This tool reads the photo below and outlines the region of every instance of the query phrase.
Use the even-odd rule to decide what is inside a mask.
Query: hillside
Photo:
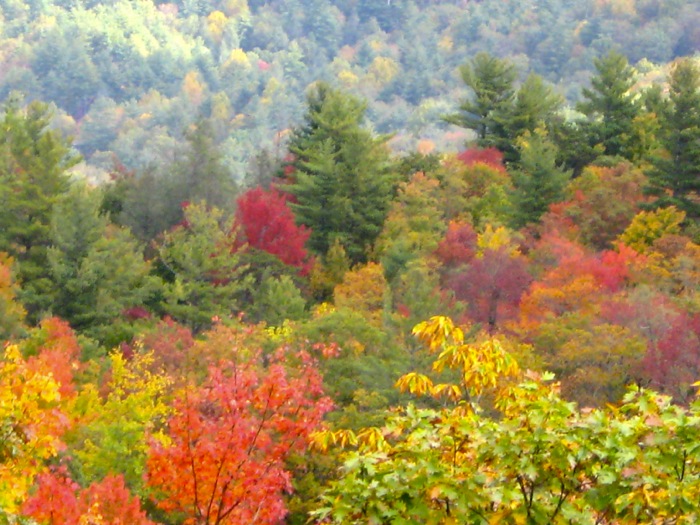
[[[183,134],[198,118],[210,118],[228,170],[240,182],[250,161],[265,148],[273,157],[280,156],[288,129],[301,121],[306,89],[316,80],[326,80],[369,101],[368,119],[379,133],[395,133],[394,149],[408,151],[421,142],[422,148],[459,149],[465,135],[440,121],[465,93],[457,68],[482,50],[514,61],[523,80],[530,71],[543,76],[571,101],[577,101],[593,70],[593,59],[614,47],[645,71],[698,50],[700,10],[695,3],[672,0],[586,0],[569,4],[528,0],[520,2],[470,1],[359,0],[348,2],[286,0],[265,2],[239,0],[166,2],[30,1],[11,0],[0,4],[0,100],[16,89],[28,99],[55,103],[61,116],[56,124],[76,138],[74,143],[93,169],[82,169],[102,181],[117,160],[131,170],[168,163],[179,154]]]

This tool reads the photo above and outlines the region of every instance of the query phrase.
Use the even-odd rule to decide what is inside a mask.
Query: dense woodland
[[[700,518],[700,61],[700,6],[678,0],[538,2],[367,0],[122,2],[1,0],[0,13],[0,342],[0,524],[189,524],[696,523]]]

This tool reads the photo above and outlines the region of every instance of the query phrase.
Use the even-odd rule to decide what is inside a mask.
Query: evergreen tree
[[[242,277],[246,269],[240,260],[240,253],[232,249],[235,244],[235,233],[231,234],[231,224],[223,224],[223,213],[216,208],[208,210],[203,203],[187,205],[183,223],[171,232],[165,234],[159,249],[159,262],[165,281],[165,313],[197,332],[210,327],[215,317],[225,318],[241,310],[240,298],[249,288],[250,279]]]
[[[521,167],[512,176],[514,188],[510,196],[511,206],[511,212],[510,225],[514,228],[520,228],[528,224],[538,222],[540,218],[547,210],[549,205],[562,199],[565,186],[571,176],[571,171],[567,171],[556,165],[557,148],[541,131],[523,137],[520,143]]]
[[[472,96],[463,100],[459,107],[460,112],[444,117],[447,122],[472,130],[477,134],[477,142],[479,146],[484,147],[495,146],[499,139],[505,136],[502,120],[502,115],[511,113],[515,96],[514,84],[516,77],[515,67],[509,62],[499,59],[485,52],[481,52],[476,55],[471,63],[463,65],[460,69],[462,79],[472,92]]]
[[[187,147],[184,159],[174,164],[175,180],[179,186],[180,200],[177,205],[184,201],[195,202],[204,200],[208,206],[228,210],[232,208],[237,191],[237,187],[231,173],[223,162],[223,156],[215,141],[214,132],[211,121],[206,119],[200,119],[185,134]]]
[[[53,205],[68,188],[68,177],[65,171],[78,162],[79,158],[72,153],[69,141],[56,132],[48,128],[51,116],[46,105],[37,102],[30,104],[24,111],[15,103],[11,102],[5,107],[0,126],[0,250],[9,253],[18,264],[17,278],[21,285],[20,299],[27,309],[31,321],[36,321],[42,311],[48,307],[50,302],[51,282],[48,277],[47,249],[50,244],[50,219]]]
[[[586,100],[578,104],[577,109],[589,118],[588,126],[589,138],[592,146],[600,145],[603,154],[610,156],[622,156],[631,160],[630,149],[633,145],[634,133],[634,119],[640,115],[641,109],[631,90],[636,81],[634,69],[630,66],[626,57],[615,51],[611,51],[607,56],[595,60],[594,63],[597,73],[591,80],[591,87],[583,89],[582,94]]]
[[[294,131],[290,140],[289,149],[294,158],[289,168],[291,183],[284,188],[295,197],[296,202],[291,205],[298,223],[311,229],[308,246],[318,254],[325,254],[336,240],[341,243],[352,263],[365,262],[370,249],[381,231],[394,190],[395,181],[386,144],[387,137],[376,137],[368,130],[361,127],[366,108],[364,102],[321,83],[308,97],[308,107],[304,125]]]
[[[224,164],[221,152],[215,141],[211,120],[201,119],[185,132],[185,143],[180,157],[168,165],[149,168],[138,174],[117,169],[113,176],[113,182],[106,189],[104,208],[110,211],[112,220],[128,227],[142,242],[149,242],[159,235],[182,221],[184,207],[190,202],[205,201],[208,206],[228,211],[232,210],[237,192],[237,186],[230,171]]]
[[[686,213],[688,219],[700,219],[700,68],[690,59],[682,59],[672,70],[669,81],[669,99],[660,116],[662,128],[660,135],[660,140],[665,152],[652,160],[652,168],[648,171],[649,183],[646,191],[655,198],[651,206],[658,207],[675,206]]]
[[[100,198],[95,192],[80,184],[76,184],[54,208],[51,224],[51,246],[47,252],[52,285],[51,306],[53,313],[67,320],[73,328],[111,346],[135,335],[123,324],[126,309],[142,306],[154,290],[155,282],[149,275],[149,265],[144,261],[140,248],[128,230],[111,225],[105,216],[99,214]]]
[[[493,138],[492,144],[504,153],[504,160],[508,163],[519,162],[519,151],[516,145],[517,139],[527,132],[533,133],[538,127],[543,126],[549,128],[556,114],[563,105],[563,99],[538,75],[531,73],[519,88],[512,106],[506,106],[504,114],[494,116],[500,122],[504,132],[503,136]]]

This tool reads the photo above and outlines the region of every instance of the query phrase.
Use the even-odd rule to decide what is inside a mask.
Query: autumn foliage
[[[290,452],[304,450],[310,433],[317,429],[323,415],[331,406],[329,400],[323,396],[320,376],[308,354],[280,349],[267,356],[268,365],[264,366],[259,352],[232,347],[229,358],[211,366],[204,385],[186,387],[175,401],[176,414],[169,420],[167,432],[169,439],[168,443],[154,442],[148,458],[148,483],[158,494],[158,506],[163,510],[184,515],[188,524],[197,524],[278,523],[286,514],[283,494],[291,490],[291,479],[284,462]]]
[[[120,525],[124,524],[135,525],[156,525],[147,518],[138,498],[130,493],[121,475],[108,475],[102,481],[96,482],[83,489],[68,476],[65,468],[58,468],[54,471],[42,474],[38,478],[36,491],[25,503],[22,508],[23,514],[32,518],[41,525]]]
[[[275,189],[265,190],[259,187],[246,192],[238,199],[237,204],[236,225],[241,228],[244,239],[250,247],[264,251],[276,256],[285,264],[302,269],[308,269],[308,255],[305,248],[305,244],[310,234],[309,230],[303,226],[297,226],[292,212],[287,205],[288,197]]]

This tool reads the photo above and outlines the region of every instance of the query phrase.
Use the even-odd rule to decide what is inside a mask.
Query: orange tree
[[[229,348],[227,358],[211,364],[204,384],[185,387],[175,401],[175,414],[169,420],[167,427],[167,440],[153,441],[147,461],[147,482],[154,490],[158,507],[181,518],[183,523],[195,525],[221,525],[235,523],[279,523],[287,512],[282,494],[292,491],[291,476],[285,463],[291,453],[305,449],[311,432],[317,429],[323,416],[331,407],[330,400],[323,395],[321,377],[312,358],[304,351],[296,352],[284,347],[264,356],[248,348],[234,346]]]
[[[436,384],[426,376],[413,373],[400,378],[397,384],[401,389],[442,400],[440,408],[420,408],[412,403],[390,415],[381,428],[367,428],[358,432],[342,431],[316,433],[314,442],[321,450],[339,444],[347,447],[340,478],[329,485],[314,516],[322,523],[382,523],[403,524],[510,523],[514,524],[587,523],[696,523],[700,516],[697,502],[700,490],[700,401],[684,408],[673,405],[668,397],[635,387],[629,389],[620,407],[581,410],[573,403],[562,400],[551,374],[521,373],[503,343],[493,338],[467,344],[461,331],[446,318],[436,317],[413,330],[437,357],[434,366],[437,373],[447,368],[457,369],[462,380],[454,384]],[[486,412],[482,393],[493,391],[494,405]]]

